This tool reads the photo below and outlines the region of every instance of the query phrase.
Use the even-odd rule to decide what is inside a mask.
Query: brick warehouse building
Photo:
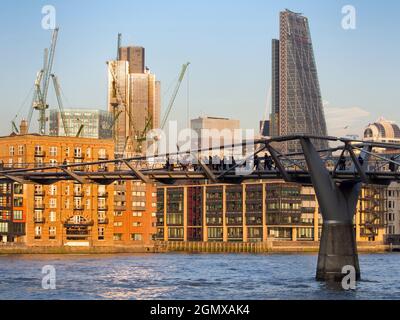
[[[44,185],[9,183],[0,185],[0,241],[24,243],[29,246],[87,246],[91,247],[142,244],[149,244],[155,231],[155,186],[131,181],[122,181],[109,185],[87,184],[83,185],[73,181],[63,181],[50,185]],[[0,160],[5,169],[12,168],[24,168],[28,166],[41,166],[50,164],[75,163],[112,159],[114,151],[114,144],[112,140],[91,139],[87,138],[45,136],[33,134],[23,134],[0,137]],[[122,184],[127,185],[127,193],[120,194],[117,187]],[[103,166],[87,169],[104,170]]]
[[[278,181],[249,182],[238,185],[220,184],[206,185],[165,186],[157,188],[157,230],[156,239],[163,241],[193,241],[216,242],[262,242],[268,239],[292,241],[300,240],[309,241],[318,241],[320,237],[322,220],[313,188],[284,182]],[[381,186],[364,186],[360,196],[355,217],[356,237],[358,241],[382,242],[385,229],[384,217],[387,210],[386,199],[386,188]]]

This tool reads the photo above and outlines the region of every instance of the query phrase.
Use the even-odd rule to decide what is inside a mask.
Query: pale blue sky
[[[364,125],[380,116],[400,122],[398,111],[400,94],[399,86],[400,56],[399,34],[400,24],[398,17],[400,3],[396,0],[378,1],[333,0],[285,1],[204,0],[200,1],[158,0],[147,1],[125,0],[106,1],[2,0],[0,4],[0,37],[1,41],[0,60],[0,110],[1,124],[0,135],[10,134],[10,123],[32,87],[36,73],[41,68],[43,49],[49,45],[51,33],[41,28],[42,5],[53,4],[57,11],[57,24],[60,28],[54,71],[58,75],[66,98],[65,107],[106,108],[106,61],[115,57],[117,32],[123,33],[123,45],[135,44],[145,46],[147,55],[146,63],[162,82],[164,92],[178,74],[182,64],[190,60],[190,117],[201,115],[225,116],[240,119],[244,128],[257,127],[265,111],[266,95],[270,82],[270,39],[278,37],[278,13],[285,8],[304,13],[309,19],[323,100],[328,102],[327,116],[328,126],[333,134],[346,125],[354,126],[353,131],[359,132]],[[342,7],[348,4],[355,6],[357,15],[357,30],[341,29]],[[170,117],[183,123],[186,118],[186,80]],[[27,116],[30,98],[20,113],[20,117]],[[50,105],[56,107],[54,95],[51,91]],[[170,94],[164,96],[163,107],[167,104]]]

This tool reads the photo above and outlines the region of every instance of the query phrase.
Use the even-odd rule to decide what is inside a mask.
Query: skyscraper
[[[119,60],[124,61],[128,61],[129,63],[129,73],[144,73],[145,69],[145,50],[143,47],[135,46],[131,46],[129,47],[123,47],[119,48]]]
[[[320,136],[326,136],[327,132],[316,66],[308,23],[308,19],[301,14],[286,10],[280,13],[280,40],[272,39],[272,98],[271,129],[271,137],[302,133]],[[280,150],[284,152],[297,152],[302,149],[297,142],[287,142]],[[328,142],[323,140],[314,140],[317,149],[323,149],[328,147]]]
[[[108,110],[114,114],[115,121],[114,128],[115,152],[120,155],[142,154],[145,150],[145,139],[147,131],[159,127],[160,107],[161,103],[160,98],[160,83],[152,73],[145,66],[144,48],[140,47],[123,47],[119,49],[119,60],[108,61],[108,77],[109,81],[108,100]]]

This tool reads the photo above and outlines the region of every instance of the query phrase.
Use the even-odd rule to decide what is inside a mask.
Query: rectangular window
[[[113,236],[113,240],[116,241],[121,241],[122,239],[122,234],[120,233],[115,233]]]
[[[118,221],[117,221],[115,222],[114,223],[114,227],[121,227],[122,226],[122,222]]]
[[[23,145],[19,145],[18,148],[18,155],[24,155],[24,146]]]
[[[9,232],[8,231],[8,223],[6,222],[0,222],[0,232],[5,233]]]
[[[23,198],[21,197],[15,197],[13,202],[15,207],[22,207],[23,205]]]
[[[105,231],[104,227],[99,227],[98,230],[98,240],[104,240],[104,229]]]
[[[55,196],[57,195],[57,186],[55,185],[50,185],[49,190],[50,195]]]
[[[15,153],[14,146],[9,146],[9,154],[10,156],[14,156]]]
[[[132,225],[134,227],[138,227],[142,226],[142,223],[140,222],[133,222]]]
[[[51,211],[49,214],[49,218],[50,222],[56,222],[56,213],[55,211]]]
[[[50,208],[57,208],[57,200],[56,198],[52,198],[49,200],[49,204]]]
[[[23,211],[21,210],[14,210],[13,215],[13,219],[16,220],[22,220],[23,218]]]
[[[51,239],[51,240],[56,238],[56,227],[54,226],[50,226],[49,229],[49,239]]]
[[[50,156],[57,156],[57,147],[55,146],[51,146],[50,149]]]
[[[35,239],[41,239],[42,231],[42,227],[40,226],[36,226],[35,229]]]
[[[134,233],[135,234],[131,234],[131,240],[136,241],[142,241],[143,237],[142,238],[142,234]]]
[[[142,217],[142,212],[132,212],[132,216],[135,217]]]

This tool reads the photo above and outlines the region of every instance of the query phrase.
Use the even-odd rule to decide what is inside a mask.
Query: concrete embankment
[[[319,249],[319,242],[309,241],[277,241],[255,242],[191,242],[170,241],[166,242],[156,242],[150,245],[109,246],[99,247],[80,247],[58,246],[30,246],[10,244],[11,245],[0,245],[0,254],[107,254],[130,253],[150,253],[183,252],[226,253],[316,253]],[[358,252],[363,253],[375,253],[391,251],[391,247],[382,243],[359,242],[358,245]]]
[[[154,245],[144,246],[128,246],[96,247],[79,247],[57,246],[47,246],[49,247],[41,246],[29,246],[2,245],[0,248],[0,254],[107,254],[130,253],[151,253],[155,252]]]
[[[245,243],[241,242],[182,242],[169,241],[156,243],[154,248],[155,252],[195,252],[218,253],[299,253],[315,253],[319,251],[319,242],[309,241],[277,241],[255,242],[249,242]],[[359,242],[358,245],[358,251],[361,253],[377,253],[390,251],[390,247],[382,243]]]

